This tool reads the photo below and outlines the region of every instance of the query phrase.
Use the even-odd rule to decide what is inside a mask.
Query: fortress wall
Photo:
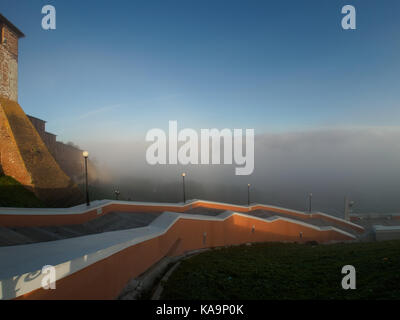
[[[57,141],[52,141],[47,145],[50,151],[61,168],[71,179],[73,181],[78,184],[84,184],[84,165],[83,150],[80,149],[74,146]],[[98,176],[96,167],[90,159],[88,159],[88,174],[89,184],[97,180]]]
[[[17,102],[4,99],[0,99],[0,102],[7,119],[6,119],[11,129],[20,154],[24,161],[26,167],[31,174],[33,182],[37,188],[47,188],[56,187],[54,188],[67,187],[70,183],[69,178],[62,172],[53,157],[49,154],[48,150],[22,109]]]
[[[84,159],[82,155],[83,151],[73,146],[59,142],[54,143],[54,149],[51,149],[57,162],[58,162],[60,166],[63,170],[74,182],[78,183],[82,183],[83,179],[84,169]]]
[[[45,130],[45,126],[46,122],[45,121],[29,115],[27,115],[28,119],[30,120],[32,124],[35,128],[41,137],[42,137],[43,133],[44,135]]]
[[[46,132],[45,133],[42,138],[43,141],[49,150],[51,154],[53,149],[54,150],[56,147],[56,135]],[[53,153],[52,155],[54,156]]]
[[[6,41],[0,44],[0,95],[14,101],[18,101],[18,36],[6,25],[1,25],[1,41],[6,40]]]
[[[83,151],[75,146],[61,142],[56,139],[57,136],[46,131],[46,121],[29,115],[27,115],[29,119],[37,131],[50,152],[53,156],[63,171],[76,183],[83,183],[84,175],[84,159],[82,155]],[[88,174],[91,181],[95,180],[97,176],[95,167],[89,158],[88,165]]]
[[[0,157],[1,173],[11,176],[22,184],[26,186],[32,186],[32,178],[27,169],[21,156],[15,140],[15,138],[12,130],[7,119],[5,112],[0,103]]]
[[[23,110],[18,103],[18,40],[25,35],[0,13],[0,143],[0,162],[1,172],[12,177],[29,189],[33,189],[37,197],[50,206],[67,206],[82,203],[83,197],[77,187],[63,171],[49,150],[55,149],[56,143],[55,136],[49,133],[44,132],[45,123],[39,119],[28,119]]]
[[[17,102],[0,96],[0,106],[2,114],[1,122],[2,132],[2,138],[5,144],[2,143],[1,161],[4,173],[14,178],[26,187],[32,187],[35,195],[50,206],[64,206],[75,205],[83,202],[83,196],[71,180],[62,170],[54,158],[51,154],[38,133],[22,109]]]

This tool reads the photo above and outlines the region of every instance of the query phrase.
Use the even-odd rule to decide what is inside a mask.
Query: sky
[[[400,119],[398,103],[400,94],[398,76],[400,69],[398,54],[400,47],[400,21],[397,14],[400,4],[397,0],[334,1],[330,0],[282,1],[205,0],[131,1],[78,1],[2,0],[0,7],[2,13],[18,26],[27,36],[20,41],[19,100],[26,113],[48,120],[48,129],[59,135],[59,139],[85,143],[101,137],[105,139],[135,137],[142,138],[149,129],[157,127],[167,128],[168,120],[177,120],[180,128],[254,128],[256,133],[293,131],[329,127],[380,126],[397,126]],[[46,4],[53,4],[57,11],[57,30],[44,31],[41,27],[41,7]],[[345,30],[341,28],[342,6],[350,2],[357,10],[357,30]]]
[[[362,206],[363,210],[400,211],[395,190],[400,190],[400,80],[400,25],[398,0],[306,0],[302,1],[232,0],[145,0],[141,1],[69,0],[1,0],[0,11],[26,34],[20,41],[19,70],[19,102],[26,113],[47,120],[47,130],[58,135],[59,141],[71,141],[85,149],[123,177],[129,175],[171,180],[182,168],[152,168],[145,163],[145,135],[152,128],[167,129],[169,120],[178,120],[178,128],[256,129],[255,174],[245,179],[235,177],[232,168],[190,168],[198,181],[238,185],[257,184],[260,191],[259,201],[282,204],[291,203],[294,194],[303,202],[304,195],[311,190],[326,200],[321,207],[333,206],[331,197],[335,194],[336,208],[342,207],[342,195],[350,193]],[[57,30],[44,31],[41,27],[41,8],[48,3],[56,7]],[[357,30],[343,30],[341,8],[349,3],[356,8]]]

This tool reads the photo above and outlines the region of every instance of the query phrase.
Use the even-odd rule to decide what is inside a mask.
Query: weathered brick
[[[2,96],[13,101],[18,101],[18,39],[24,35],[19,30],[4,17],[0,14],[0,26],[1,30],[0,49],[0,96]]]
[[[60,167],[58,163],[50,153],[36,130],[18,103],[5,98],[0,98],[0,149],[1,165],[5,174],[12,177],[29,189],[35,192],[36,195],[50,205],[59,205],[60,203],[64,205],[76,204],[83,201],[83,197],[76,186]]]
[[[57,140],[55,135],[46,131],[46,121],[29,115],[27,116],[35,128],[44,143],[63,171],[76,183],[80,184],[84,182],[84,164],[83,151],[76,146],[70,144],[66,144]],[[98,178],[98,174],[96,168],[90,160],[88,162],[88,174],[90,181],[94,181]]]

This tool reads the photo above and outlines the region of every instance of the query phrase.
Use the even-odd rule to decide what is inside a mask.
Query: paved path
[[[268,218],[274,216],[279,216],[287,218],[294,220],[300,221],[314,225],[320,227],[326,227],[330,226],[335,227],[341,230],[345,231],[349,233],[357,236],[359,234],[355,230],[350,227],[343,226],[342,224],[336,223],[332,221],[325,220],[321,218],[305,218],[297,217],[294,215],[286,214],[282,213],[278,213],[270,211],[262,210],[257,210],[247,213],[250,215],[256,216],[262,218]]]
[[[66,239],[113,231],[131,229],[147,226],[163,212],[149,212],[143,213],[133,212],[129,213],[125,212],[113,212],[88,222],[81,225],[74,225],[47,227],[24,227],[8,228],[0,227],[0,247],[11,246]],[[298,218],[292,215],[262,210],[255,210],[247,214],[261,218],[269,218],[273,216],[280,216],[322,227],[327,226],[332,226],[355,235],[357,234],[352,228],[348,227],[347,228],[329,221],[318,218]],[[198,207],[186,211],[185,213],[198,215],[215,216],[221,214],[224,210],[213,209]]]
[[[143,227],[149,225],[153,220],[159,216],[162,212],[148,212],[144,213],[132,212],[113,212],[88,222],[81,225],[72,225],[48,227],[22,227],[8,228],[0,227],[0,247],[51,241],[78,237],[86,235],[102,233],[112,231],[123,230]],[[200,208],[195,208],[187,211],[186,213],[193,214],[200,214],[210,216],[216,216],[225,210],[219,210]]]
[[[49,227],[28,227],[6,228],[0,227],[0,246],[8,246],[50,241],[78,237],[85,235],[95,234],[112,231],[137,228],[149,225],[153,220],[162,213],[139,213],[135,212],[129,213],[125,213],[114,212],[80,225],[59,226]]]

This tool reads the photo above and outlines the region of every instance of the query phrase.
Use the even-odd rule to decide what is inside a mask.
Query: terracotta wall
[[[308,218],[318,218],[340,225],[351,228],[358,232],[364,232],[363,227],[346,222],[327,215],[316,213],[312,215],[304,214],[291,210],[264,205],[258,205],[251,207],[246,207],[220,203],[216,203],[204,201],[198,201],[184,206],[153,205],[130,203],[113,203],[107,204],[102,207],[102,213],[98,215],[97,210],[93,210],[80,214],[65,214],[39,215],[0,215],[0,226],[5,227],[41,226],[57,226],[64,225],[81,224],[96,218],[107,213],[116,211],[121,212],[160,212],[169,211],[181,213],[188,209],[193,208],[200,207],[216,209],[227,210],[244,213],[255,210],[266,210],[279,213],[283,213],[290,216],[302,218],[306,223]]]
[[[316,240],[321,242],[353,240],[352,238],[334,231],[320,231],[306,226],[294,224],[287,221],[268,222],[244,216],[235,215],[223,221],[211,221],[184,219],[178,220],[165,234],[127,248],[89,266],[57,282],[57,290],[49,290],[39,289],[18,298],[21,299],[115,299],[131,278],[137,277],[158,261],[167,255],[176,256],[188,251],[203,248],[214,247],[252,242],[281,241],[292,241],[303,242],[311,240]]]

